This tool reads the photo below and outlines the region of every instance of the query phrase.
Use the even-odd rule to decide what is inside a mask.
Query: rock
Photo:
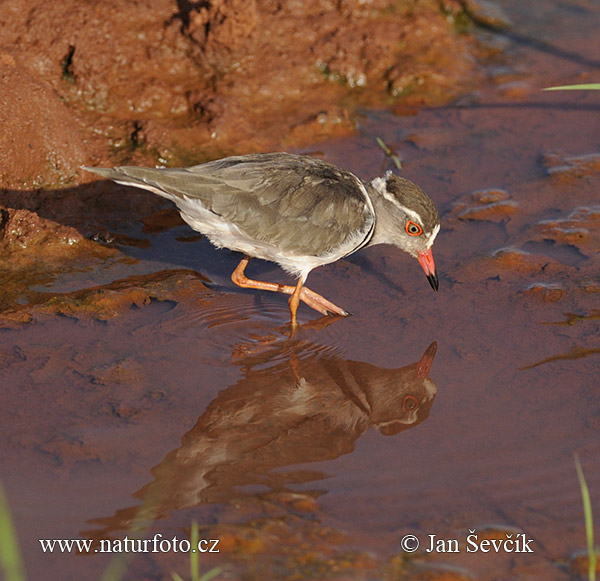
[[[566,156],[561,153],[555,153],[551,152],[545,154],[542,158],[542,163],[548,175],[558,181],[562,181],[566,182],[583,177],[583,176],[597,174],[600,170],[600,153],[593,153],[576,156]]]
[[[50,254],[63,255],[67,252],[72,255],[72,249],[85,240],[83,236],[74,228],[57,223],[40,217],[37,213],[24,209],[0,208],[0,252],[5,256],[14,250],[33,250],[38,258],[44,256],[44,260],[48,260]]]
[[[524,295],[539,299],[545,302],[557,302],[564,296],[564,290],[557,284],[539,283],[534,283],[528,287],[523,292]]]
[[[558,244],[573,246],[583,254],[589,257],[600,252],[600,205],[590,207],[577,207],[565,218],[550,220],[544,220],[537,223],[534,228],[534,240],[551,240]]]
[[[499,223],[509,220],[511,216],[515,214],[519,207],[518,203],[510,199],[510,195],[503,189],[489,189],[477,190],[463,200],[457,202],[454,206],[450,213],[450,217],[459,220],[481,220]]]
[[[79,168],[88,158],[84,142],[84,133],[76,118],[48,83],[32,76],[26,69],[19,65],[11,53],[0,50],[0,75],[1,79],[0,100],[0,124],[2,128],[0,135],[0,188],[33,188],[59,186],[76,182],[79,178]]]

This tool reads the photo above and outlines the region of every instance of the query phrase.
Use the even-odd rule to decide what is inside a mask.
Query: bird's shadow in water
[[[4,210],[0,218],[0,239],[9,244],[11,236],[9,211],[18,210],[27,210],[48,221],[47,230],[51,234],[53,222],[57,232],[56,239],[60,237],[59,226],[73,227],[85,238],[96,242],[99,246],[118,249],[124,256],[135,260],[160,263],[160,271],[171,265],[176,269],[184,268],[198,271],[220,286],[231,288],[230,275],[240,259],[240,254],[227,250],[217,250],[205,239],[183,222],[173,204],[150,193],[134,188],[122,186],[106,180],[101,180],[62,189],[24,190],[7,189],[0,191],[0,209]],[[47,251],[49,237],[42,241],[33,240],[31,244],[39,244],[40,257]],[[61,270],[62,266],[56,263],[48,273],[50,280]],[[64,271],[70,271],[72,261],[65,258]],[[72,255],[76,257],[78,250],[76,244],[71,244]],[[78,270],[82,268],[85,256],[79,256]],[[97,269],[97,262],[90,261],[90,270]],[[27,221],[27,216],[19,215],[22,224]]]
[[[142,504],[117,510],[112,516],[90,519],[89,523],[96,528],[82,533],[97,542],[123,532],[150,526],[151,522],[166,519],[175,512],[202,506],[233,503],[239,505],[249,501],[268,502],[289,494],[317,499],[320,490],[308,490],[307,485],[325,479],[327,475],[315,468],[307,470],[294,467],[303,464],[329,461],[352,452],[358,439],[371,427],[389,437],[416,426],[428,417],[438,389],[429,376],[438,345],[432,342],[418,361],[399,368],[390,369],[363,362],[345,360],[335,349],[300,339],[261,342],[234,346],[233,362],[242,370],[242,378],[235,384],[220,392],[200,416],[195,426],[181,437],[181,445],[167,454],[162,462],[152,469],[153,480],[132,496],[142,500]],[[294,492],[294,485],[302,485],[303,492]]]

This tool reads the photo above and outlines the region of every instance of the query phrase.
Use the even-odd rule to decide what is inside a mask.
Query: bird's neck
[[[388,233],[393,224],[391,224],[390,203],[386,201],[382,194],[375,189],[370,183],[367,189],[374,209],[375,219],[375,224],[373,233],[369,241],[366,246],[370,246],[380,244],[389,243],[389,238]]]

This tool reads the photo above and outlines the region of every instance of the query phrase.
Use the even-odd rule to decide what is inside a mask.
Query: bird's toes
[[[329,316],[340,316],[344,317],[351,316],[353,314],[343,309],[339,308],[339,310],[324,309],[323,315],[324,314],[325,314]]]

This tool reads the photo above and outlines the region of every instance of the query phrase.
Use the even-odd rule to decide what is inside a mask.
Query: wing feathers
[[[309,157],[290,154],[279,153],[236,156],[184,169],[123,167],[113,169],[85,168],[111,180],[147,189],[174,201],[184,213],[193,218],[194,226],[210,236],[210,223],[205,227],[193,213],[194,204],[198,204],[237,227],[257,242],[276,247],[282,252],[302,255],[319,256],[345,246],[351,238],[359,246],[372,230],[374,218],[372,207],[365,188],[356,176],[329,164]]]

